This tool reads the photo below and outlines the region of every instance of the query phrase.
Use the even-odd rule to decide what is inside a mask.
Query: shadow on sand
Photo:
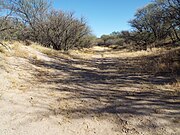
[[[68,93],[68,97],[60,97],[56,100],[61,104],[66,104],[66,108],[58,107],[54,111],[56,115],[61,114],[76,119],[84,117],[89,117],[97,115],[119,115],[123,114],[136,115],[151,116],[155,115],[161,118],[178,118],[180,115],[180,92],[172,92],[168,90],[159,89],[153,85],[161,85],[174,82],[173,78],[166,76],[156,76],[150,72],[150,70],[145,67],[146,65],[139,58],[123,59],[112,58],[100,59],[86,60],[75,58],[71,59],[67,59],[60,57],[56,57],[54,61],[35,61],[37,62],[32,61],[32,63],[39,67],[47,69],[52,69],[54,73],[37,71],[35,75],[40,83],[49,84],[53,84],[55,83],[57,87],[50,89],[58,91],[61,93]],[[63,77],[63,72],[69,76],[67,77]]]

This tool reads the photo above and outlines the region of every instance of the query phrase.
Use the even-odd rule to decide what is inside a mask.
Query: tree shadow
[[[143,63],[140,58],[123,59],[119,58],[113,58],[99,59],[85,60],[78,58],[69,59],[61,57],[54,57],[55,61],[30,61],[38,67],[48,69],[52,69],[54,72],[45,72],[37,71],[35,75],[40,83],[45,84],[56,84],[57,88],[56,86],[49,89],[57,91],[60,93],[67,93],[67,97],[59,97],[57,100],[58,104],[56,108],[50,109],[56,115],[60,114],[74,119],[79,119],[85,117],[102,116],[110,115],[114,116],[126,114],[128,115],[143,116],[155,116],[159,118],[180,118],[180,92],[173,92],[169,90],[158,89],[155,85],[161,85],[173,82],[175,80],[171,77],[167,76],[160,76],[154,75],[151,71],[147,69]]]

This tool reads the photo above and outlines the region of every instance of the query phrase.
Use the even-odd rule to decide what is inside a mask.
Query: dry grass
[[[1,41],[0,44],[0,53],[7,54],[11,51],[11,46],[10,48],[9,42],[5,41]]]
[[[93,51],[79,50],[70,50],[68,53],[70,56],[84,59],[92,59],[94,55],[94,52]]]
[[[49,55],[53,55],[56,51],[50,48],[47,48],[40,45],[36,43],[34,43],[30,46],[33,48],[45,54]]]
[[[4,47],[0,45],[0,53],[5,53],[6,52]]]
[[[112,48],[96,46],[93,47],[88,49],[75,50],[71,50],[69,51],[69,55],[77,57],[84,59],[91,59],[96,57],[97,58],[131,58],[151,56],[156,56],[162,54],[164,54],[170,51],[172,52],[178,49],[179,48],[173,48],[175,49],[168,50],[164,48],[156,48],[148,49],[147,51],[141,50],[143,51],[130,51],[126,49],[120,50],[115,50]]]
[[[171,84],[166,84],[162,86],[161,85],[157,86],[157,88],[162,89],[170,90],[171,91],[175,93],[173,94],[175,94],[180,92],[180,80]]]
[[[172,86],[176,87],[176,89],[177,87],[179,92],[180,90],[180,81],[179,81],[175,83],[174,82]]]
[[[161,54],[161,56],[160,54],[157,62],[157,67],[159,70],[160,71],[168,72],[169,71],[173,73],[176,73],[180,71],[178,71],[180,68],[180,48],[176,48],[176,49],[171,50]]]
[[[152,48],[151,50],[149,49],[146,51],[143,50],[139,51],[130,51],[126,49],[121,50],[117,50],[113,51],[115,50],[110,50],[110,51],[105,53],[104,56],[105,57],[111,57],[116,58],[120,57],[122,58],[124,57],[133,58],[137,57],[150,56],[158,55],[166,52],[167,50],[164,48]]]
[[[30,46],[33,48],[39,51],[40,51],[40,52],[52,57],[59,57],[57,56],[69,59],[72,57],[69,55],[69,52],[58,51],[51,48],[44,47],[36,43],[34,43]]]
[[[18,47],[17,47],[14,54],[15,56],[23,58],[28,58],[29,56],[28,52],[26,52],[22,50]],[[17,48],[18,48],[18,49],[17,50]]]
[[[127,58],[138,59],[143,62],[142,63],[143,68],[148,68],[148,72],[150,70],[155,73],[153,74],[159,73],[163,73],[163,74],[168,72],[171,74],[175,74],[175,76],[177,72],[180,68],[180,64],[179,61],[173,61],[174,57],[176,57],[180,51],[180,47],[174,48],[168,50],[164,48],[152,48],[151,50],[143,51],[138,51],[130,52],[126,49],[122,50],[113,50],[112,48],[95,46],[91,48],[78,50],[71,50],[67,52],[52,50],[54,49],[44,47],[36,43],[31,43],[30,47],[25,45],[26,44],[22,42],[12,41],[14,42],[7,43],[11,45],[12,51],[11,53],[5,53],[9,55],[23,58],[27,59],[32,58],[35,62],[39,62],[42,58],[39,59],[35,53],[33,55],[29,48],[34,48],[34,49],[51,57],[56,57],[69,59],[76,58],[84,59],[105,58],[120,58],[125,59]],[[179,87],[179,81],[175,82],[177,83],[171,84],[175,87]],[[0,52],[4,52],[4,48],[0,47]],[[81,67],[81,65],[72,65],[75,67]],[[86,69],[89,69],[88,65],[87,67],[83,67]]]
[[[22,49],[22,47],[25,45],[21,42],[15,41],[3,41],[3,45],[4,44],[8,47],[6,48],[0,45],[0,52],[4,53],[5,56],[14,56],[18,57],[27,58],[28,56],[28,52]]]
[[[84,59],[102,58],[132,58],[146,56],[157,55],[167,51],[163,48],[152,48],[151,50],[145,51],[140,51],[130,52],[127,50],[126,49],[122,50],[113,50],[112,48],[96,46],[87,49],[87,48],[79,50],[70,50],[67,52],[52,50],[54,49],[44,47],[38,44],[34,43],[30,46],[33,48],[49,56],[62,56],[67,58],[76,57]]]

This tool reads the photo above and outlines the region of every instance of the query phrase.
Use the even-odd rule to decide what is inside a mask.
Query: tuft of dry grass
[[[27,43],[15,41],[12,43],[12,55],[18,57],[24,58],[27,59],[31,59],[29,58],[36,60],[37,58],[36,54],[33,53],[30,47],[27,47],[29,46],[25,44]]]
[[[35,43],[31,45],[31,47],[39,51],[40,52],[52,57],[61,57],[69,59],[72,58],[70,54],[71,51],[66,52],[62,51],[58,50],[60,51],[56,50],[53,50],[55,49],[45,47],[40,45],[36,43]]]
[[[31,47],[47,55],[53,55],[56,51],[50,48],[47,48],[40,45],[36,43],[35,43],[31,45]]]
[[[0,53],[5,53],[6,52],[4,46],[3,48],[0,44]]]
[[[14,56],[26,58],[28,55],[26,51],[22,50],[22,48],[23,44],[21,42],[15,41],[3,41],[3,44],[7,45],[7,48],[4,47],[0,45],[0,52],[4,53],[6,57],[7,56]]]
[[[173,83],[172,86],[177,87],[179,88],[179,92],[180,90],[180,81]]]
[[[30,55],[26,52],[20,50],[16,50],[18,51],[15,51],[14,55],[18,57],[24,58],[28,58],[29,56]]]
[[[8,51],[8,54],[11,50],[11,47],[10,47],[8,42],[6,41],[1,41],[0,44],[0,53],[7,54]]]

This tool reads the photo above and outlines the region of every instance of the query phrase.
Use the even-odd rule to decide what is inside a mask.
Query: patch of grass
[[[157,60],[157,65],[155,67],[157,68],[158,72],[170,72],[176,75],[180,74],[179,73],[180,65],[180,48],[178,48],[178,49],[167,52],[165,54],[159,55],[159,58]]]
[[[60,51],[55,50],[51,48],[44,47],[36,43],[35,43],[31,45],[31,47],[39,51],[40,52],[45,54],[51,57],[61,57],[59,58],[63,57],[61,58],[68,58],[66,59],[72,58],[70,53],[71,51],[66,52],[62,51],[58,50]]]
[[[47,55],[53,55],[56,51],[50,48],[44,47],[36,43],[34,43],[30,46],[33,48],[41,52],[42,53],[46,54]]]
[[[5,58],[6,55],[3,55],[2,59],[0,54],[0,70],[4,70],[5,72],[9,73],[11,69],[10,68],[10,67],[7,63],[8,60],[6,56]]]
[[[0,53],[5,53],[5,48],[0,45]]]
[[[0,43],[0,53],[2,53],[6,54],[6,52],[10,52],[10,48],[11,49],[8,44],[4,41],[3,41],[1,42]]]
[[[180,81],[173,83],[172,86],[180,88]],[[180,92],[180,89],[179,90]]]
[[[22,50],[22,48],[23,44],[21,42],[15,41],[3,41],[3,45],[4,44],[8,47],[5,47],[1,45],[0,46],[0,52],[5,54],[7,56],[15,56],[24,58],[28,57],[28,53],[26,51]]]
[[[47,54],[45,55],[52,56],[56,54],[54,53],[58,53],[56,51],[50,48],[44,47],[36,43],[35,43],[31,45],[31,47],[41,52],[42,53]]]
[[[29,53],[25,50],[22,49],[22,45],[20,44],[14,44],[13,48],[14,54],[15,56],[23,58],[29,58]]]

